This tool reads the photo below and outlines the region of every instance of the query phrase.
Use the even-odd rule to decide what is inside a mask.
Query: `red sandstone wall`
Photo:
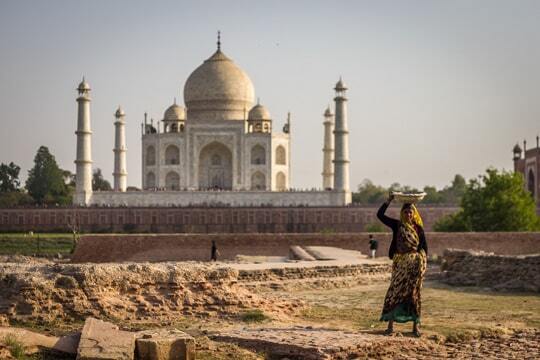
[[[259,233],[306,233],[329,232],[358,232],[365,231],[366,226],[377,223],[376,214],[378,207],[299,207],[211,208],[94,208],[42,208],[0,209],[0,232],[14,232],[31,231],[38,232],[71,231],[73,225],[78,231],[90,233]],[[457,207],[431,207],[425,206],[420,208],[426,230],[430,231],[437,220],[443,216],[458,211]],[[390,216],[397,217],[399,208],[393,206],[389,211]]]
[[[315,234],[205,234],[121,235],[91,235],[83,236],[78,245],[73,257],[73,262],[108,262],[131,261],[162,261],[209,260],[211,241],[215,240],[223,260],[232,259],[238,254],[247,255],[288,256],[289,245],[310,245],[331,246],[362,251],[368,254],[368,233]],[[442,255],[445,248],[471,249],[510,255],[540,253],[540,233],[512,233],[427,233],[429,254]],[[391,233],[375,234],[379,242],[378,256],[387,256]]]

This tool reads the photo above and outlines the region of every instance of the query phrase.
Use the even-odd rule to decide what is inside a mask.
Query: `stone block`
[[[87,318],[84,326],[82,330],[77,355],[77,360],[130,360],[134,359],[135,347],[135,333],[120,330],[116,325],[93,318]]]
[[[155,329],[157,330],[149,330],[136,333],[136,359],[141,360],[195,360],[195,341],[193,337],[179,330]]]

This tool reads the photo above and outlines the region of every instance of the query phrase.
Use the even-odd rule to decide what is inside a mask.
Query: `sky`
[[[84,74],[92,89],[93,168],[101,168],[106,178],[112,182],[114,134],[114,113],[119,104],[126,110],[128,185],[141,186],[141,127],[144,111],[157,121],[176,96],[182,104],[184,83],[190,73],[215,51],[217,29],[222,31],[222,50],[249,74],[261,103],[268,107],[276,129],[280,129],[291,111],[292,163],[291,186],[298,188],[322,187],[323,111],[333,100],[335,84],[341,75],[349,88],[348,95],[351,189],[367,178],[384,187],[396,182],[421,188],[425,185],[448,186],[456,173],[472,179],[491,167],[512,170],[512,147],[526,139],[528,148],[535,146],[540,126],[540,0],[371,1],[76,1],[0,0],[0,162],[14,162],[22,167],[21,178],[25,179],[39,145],[48,146],[62,168],[74,171],[77,110],[75,89]]]

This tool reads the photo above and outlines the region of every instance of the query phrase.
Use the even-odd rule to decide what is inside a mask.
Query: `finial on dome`
[[[217,36],[217,50],[219,51],[221,48],[221,33],[218,29]]]
[[[178,104],[177,103],[176,97],[174,97],[174,105]]]
[[[260,105],[260,97],[258,97],[257,100],[257,105]]]

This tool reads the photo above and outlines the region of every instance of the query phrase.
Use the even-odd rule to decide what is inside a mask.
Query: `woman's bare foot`
[[[391,335],[393,332],[393,320],[390,320],[388,324],[388,328],[385,330],[384,335]]]
[[[417,324],[415,323],[413,326],[412,334],[416,337],[421,337],[421,332],[420,332]]]

